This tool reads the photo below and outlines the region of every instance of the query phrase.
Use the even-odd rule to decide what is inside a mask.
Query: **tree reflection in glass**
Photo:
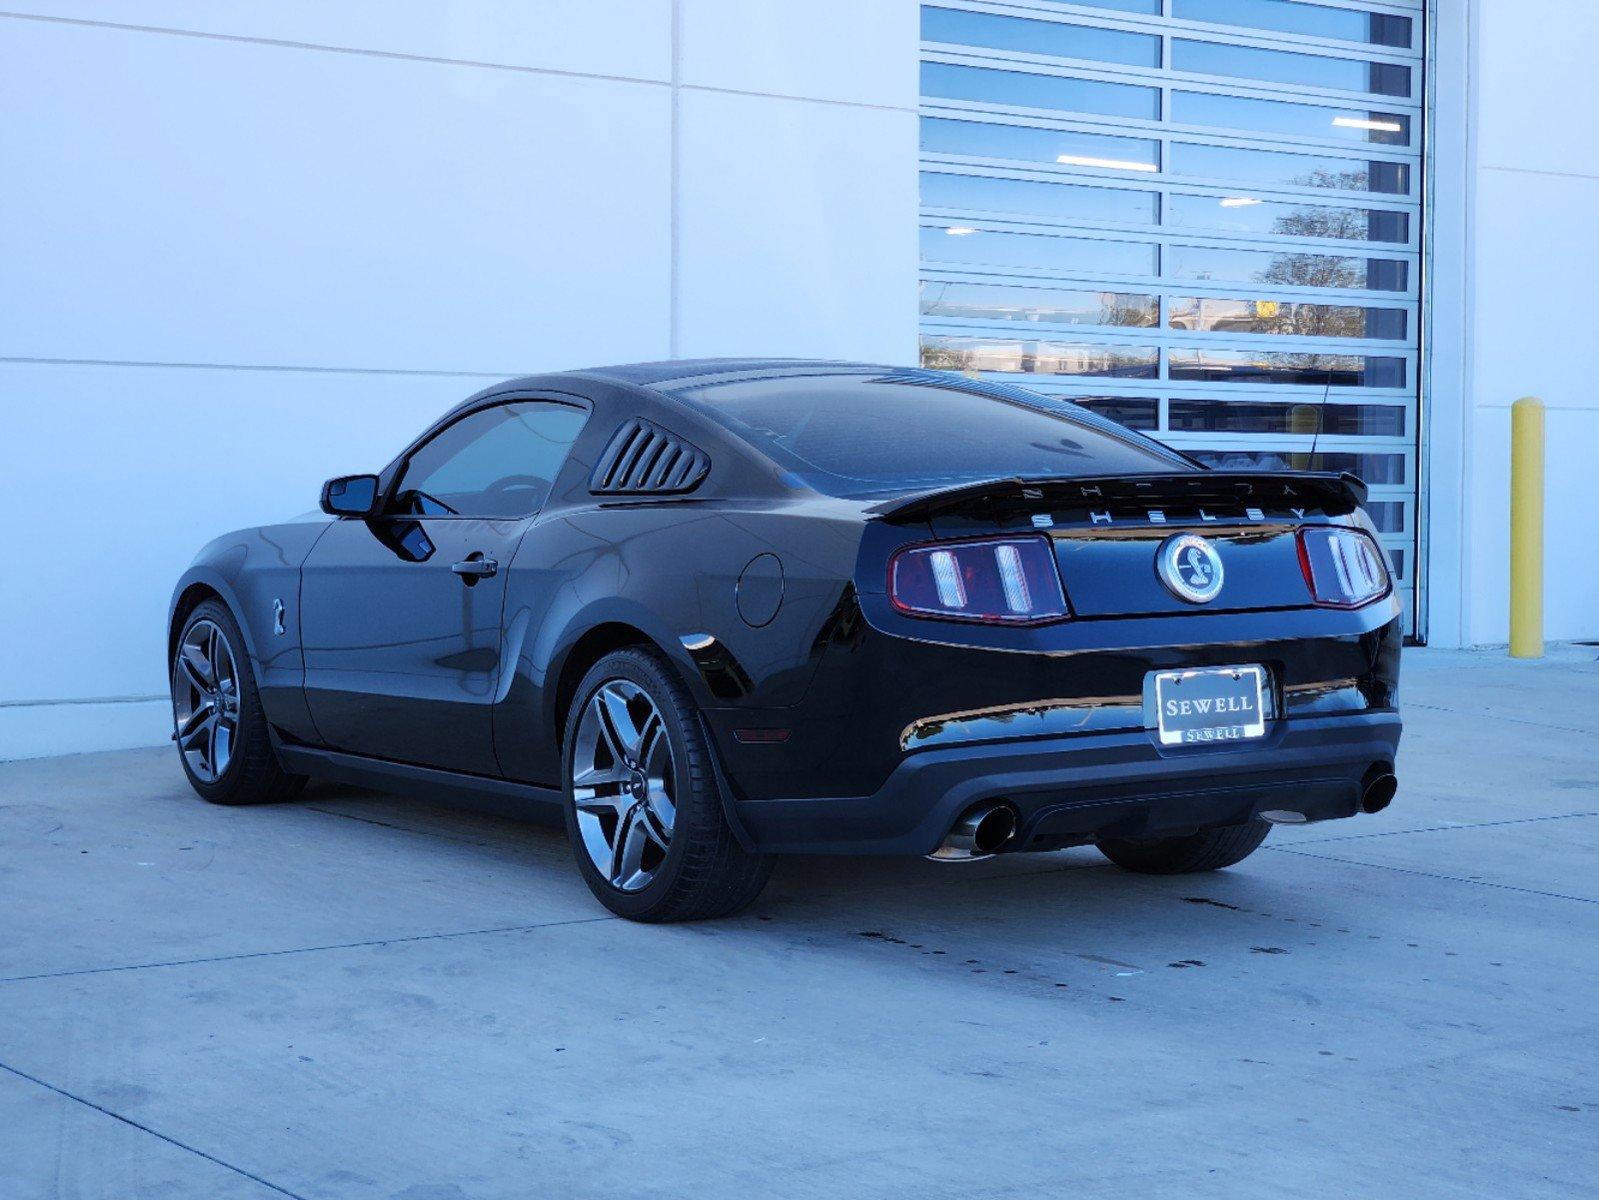
[[[1158,374],[1158,352],[1152,347],[1129,347],[1055,342],[1029,339],[1021,340],[923,336],[920,361],[924,368],[965,372],[989,372],[1078,376],[1105,376],[1154,380]]]
[[[1168,327],[1184,331],[1289,336],[1403,340],[1406,330],[1405,310],[1343,305],[1329,305],[1261,298],[1199,297],[1172,297],[1169,302]]]
[[[1131,292],[1018,287],[938,280],[923,280],[920,286],[922,315],[933,317],[1039,323],[1125,327],[1155,327],[1158,323],[1158,299],[1152,295]]]

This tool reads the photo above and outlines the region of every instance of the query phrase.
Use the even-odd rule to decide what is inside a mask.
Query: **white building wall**
[[[533,371],[685,355],[767,353],[915,361],[916,6],[908,0],[540,0],[358,0],[213,3],[202,0],[19,0],[0,22],[0,477],[11,527],[0,605],[0,759],[161,742],[168,732],[163,628],[170,585],[201,544],[219,532],[304,512],[327,475],[378,467],[438,411],[496,378]]]
[[[1508,641],[1510,404],[1521,395],[1536,395],[1547,405],[1546,635],[1553,640],[1599,637],[1599,573],[1590,553],[1593,462],[1599,447],[1599,396],[1592,367],[1595,338],[1590,300],[1599,271],[1599,130],[1585,117],[1593,72],[1591,48],[1599,38],[1599,7],[1574,0],[1441,0],[1439,262],[1434,315],[1442,361],[1434,371],[1432,640],[1437,644],[1495,645]]]

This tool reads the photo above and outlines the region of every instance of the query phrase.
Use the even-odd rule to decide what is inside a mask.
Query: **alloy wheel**
[[[582,840],[596,870],[617,889],[629,893],[646,888],[664,864],[676,817],[674,761],[660,710],[644,689],[623,678],[605,682],[591,697],[580,719],[575,737],[571,779],[577,823]]]
[[[175,656],[173,691],[176,740],[191,773],[203,783],[213,783],[222,777],[231,762],[237,738],[240,710],[239,675],[234,652],[224,631],[214,621],[203,619],[194,623],[184,634]]]

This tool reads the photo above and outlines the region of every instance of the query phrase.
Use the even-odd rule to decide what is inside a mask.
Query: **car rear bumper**
[[[1176,835],[1208,826],[1239,823],[1274,809],[1300,814],[1309,822],[1359,813],[1362,781],[1376,764],[1391,772],[1401,730],[1399,714],[1390,709],[1276,721],[1265,737],[1244,747],[1159,747],[1149,732],[1141,730],[949,746],[909,753],[876,792],[866,796],[744,800],[732,806],[750,844],[765,852],[906,855],[931,854],[960,816],[978,804],[1004,801],[1016,807],[1020,828],[1006,849],[1043,850],[1104,839]]]

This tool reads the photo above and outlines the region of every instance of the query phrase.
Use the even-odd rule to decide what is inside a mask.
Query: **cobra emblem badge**
[[[1173,595],[1189,603],[1204,604],[1214,600],[1223,587],[1224,571],[1219,553],[1211,542],[1197,534],[1185,533],[1168,538],[1161,546],[1157,554],[1157,572],[1162,582]]]

